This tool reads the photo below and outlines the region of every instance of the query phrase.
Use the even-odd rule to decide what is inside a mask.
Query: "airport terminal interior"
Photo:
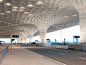
[[[11,39],[9,43],[3,43],[5,42],[0,40],[0,65],[86,65],[86,0],[0,0],[0,39],[3,38],[3,39],[7,38]],[[47,33],[55,32],[60,30],[62,34],[62,30],[74,26],[79,26],[79,31],[80,35],[74,36],[73,37],[73,43],[67,42],[66,41],[65,37],[63,40],[64,41],[56,42],[57,41],[55,38],[55,42],[51,42],[49,38],[47,40]],[[34,43],[33,41],[33,37],[38,36],[39,34],[39,42],[36,38],[35,41]],[[76,31],[73,30],[72,32],[67,34],[67,35],[72,33]],[[29,41],[27,44],[27,37]],[[18,42],[12,42],[16,40]],[[76,42],[74,42],[75,41],[76,39]],[[69,32],[68,30],[67,32]]]

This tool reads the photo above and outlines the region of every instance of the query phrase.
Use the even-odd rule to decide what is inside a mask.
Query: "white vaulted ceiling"
[[[51,32],[65,28],[77,25],[79,25],[79,17],[78,13],[74,7],[66,0],[0,0],[0,37],[5,37],[5,38],[10,36],[12,34],[18,34],[23,36],[26,35],[24,36],[28,35],[29,32],[30,34],[29,30],[30,32],[33,28],[37,30],[38,30],[37,27],[38,26],[40,26],[44,24],[49,27],[47,31],[47,32]],[[35,35],[36,35],[39,33],[37,32]],[[34,25],[36,26],[33,26]]]

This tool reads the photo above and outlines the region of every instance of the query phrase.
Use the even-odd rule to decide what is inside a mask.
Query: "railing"
[[[0,51],[0,65],[1,65],[2,62],[8,49],[9,45],[7,46],[3,49]]]
[[[68,45],[68,49],[78,50],[82,51],[86,51],[86,45]]]
[[[68,49],[68,45],[51,45],[50,47],[56,48],[67,49]]]

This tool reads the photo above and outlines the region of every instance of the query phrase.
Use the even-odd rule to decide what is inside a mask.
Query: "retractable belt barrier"
[[[0,65],[1,65],[4,58],[8,49],[9,45],[5,47],[5,48],[0,51]]]

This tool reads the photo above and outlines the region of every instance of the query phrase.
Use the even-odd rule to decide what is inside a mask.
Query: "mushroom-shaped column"
[[[37,27],[39,31],[40,39],[40,44],[38,45],[43,46],[48,46],[52,44],[46,43],[46,34],[47,28],[51,25],[48,25],[50,15],[46,15],[40,16],[41,15],[37,16],[38,17],[34,16],[33,18],[29,18],[27,17],[28,20],[27,21],[29,20],[29,21]]]
[[[25,38],[27,37],[23,38],[25,44],[27,44],[27,38]]]
[[[40,46],[50,46],[52,44],[50,43],[46,43],[46,34],[47,30],[50,25],[48,25],[49,19],[50,16],[48,15],[43,15],[45,16],[41,16],[37,17],[40,18],[36,21],[39,23],[36,23],[37,29],[38,27],[40,38]],[[41,21],[40,22],[40,20],[41,20]],[[44,22],[43,23],[43,21],[44,21]]]
[[[40,43],[46,43],[46,34],[47,28],[43,27],[39,27],[39,31],[40,39]]]
[[[18,43],[22,43],[21,39],[22,41],[22,38],[18,37],[20,38],[16,38],[17,42]]]
[[[21,39],[17,39],[17,43],[21,43]]]
[[[22,34],[23,39],[23,43],[26,43],[27,45],[27,36],[28,38],[27,32],[20,32],[21,36]]]
[[[31,44],[34,34],[38,31],[37,27],[33,25],[28,25],[30,26],[26,27],[25,31],[26,31],[29,37],[29,44]]]
[[[71,2],[75,8],[78,12],[79,13],[79,17],[80,29],[80,43],[86,43],[86,0],[69,0],[70,4]]]
[[[48,26],[47,28],[47,26],[42,24],[43,25],[40,25],[38,26],[40,38],[40,46],[50,46],[52,44],[50,43],[46,43],[46,34]]]
[[[21,33],[24,38],[24,41],[26,37],[27,38],[28,35],[29,37],[29,44],[32,42],[33,36],[38,30],[36,26],[32,24],[24,24],[26,25],[22,25],[18,28],[21,30],[22,29],[26,32],[23,32]],[[27,42],[23,42],[25,43]]]
[[[23,38],[21,38],[21,42],[23,45]]]
[[[29,34],[29,44],[31,44],[33,38],[33,34]]]

